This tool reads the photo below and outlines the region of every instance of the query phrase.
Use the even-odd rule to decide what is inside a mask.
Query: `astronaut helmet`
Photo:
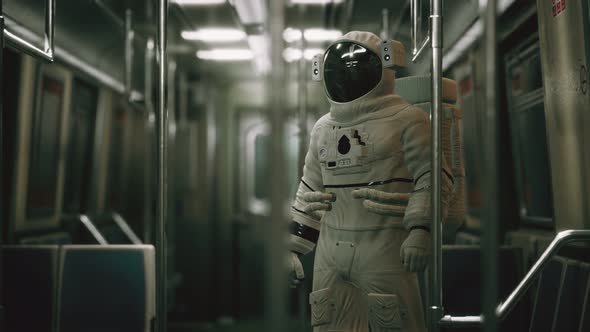
[[[324,54],[323,69],[323,78],[326,94],[333,101],[339,103],[347,103],[355,100],[365,95],[374,89],[378,85],[381,80],[383,72],[381,58],[373,49],[354,40],[340,40],[331,45]]]

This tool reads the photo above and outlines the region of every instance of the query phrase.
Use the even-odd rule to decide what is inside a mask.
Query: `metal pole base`
[[[434,306],[430,306],[428,312],[428,328],[429,332],[432,332],[439,331],[439,322],[442,317],[443,317],[444,313],[444,308],[442,307]]]

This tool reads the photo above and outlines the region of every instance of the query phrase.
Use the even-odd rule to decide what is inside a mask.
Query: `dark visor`
[[[324,79],[326,92],[330,99],[336,102],[350,102],[366,94],[370,91],[380,82],[382,74],[382,64],[379,56],[369,49],[359,44],[348,41],[344,41],[335,44],[328,48],[325,54],[324,61]]]

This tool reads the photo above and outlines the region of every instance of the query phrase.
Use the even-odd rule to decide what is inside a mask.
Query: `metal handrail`
[[[156,198],[156,235],[155,239],[156,255],[156,332],[165,332],[167,329],[167,289],[166,285],[167,271],[167,237],[166,233],[168,196],[168,130],[167,89],[168,65],[167,58],[168,8],[169,0],[157,0],[157,24],[156,43],[155,47],[158,66],[157,69],[157,110],[156,114],[157,160],[157,184],[158,192]]]
[[[46,0],[45,9],[45,21],[44,44],[44,48],[42,49],[34,45],[28,41],[18,36],[4,27],[4,33],[7,45],[8,45],[17,50],[42,60],[49,62],[54,62],[54,34],[55,0]]]
[[[443,155],[442,146],[442,58],[443,40],[442,36],[443,26],[442,16],[443,18],[442,0],[431,0],[429,39],[432,53],[431,64],[431,103],[432,107],[431,116],[431,179],[431,209],[432,225],[431,229],[432,237],[432,246],[434,250],[429,271],[429,279],[431,283],[428,323],[431,332],[439,331],[437,322],[443,316],[444,310],[442,304],[442,221],[443,217],[441,196]]]
[[[511,311],[526,292],[552,257],[567,243],[582,241],[590,241],[590,230],[566,230],[558,233],[553,240],[521,281],[504,302],[500,303],[496,308],[496,315],[499,321],[504,320]],[[484,320],[484,315],[474,316],[456,316],[446,315],[439,321],[439,325],[443,327],[464,327],[481,326]]]
[[[418,41],[419,36],[418,36],[420,28],[419,15],[421,15],[421,5],[420,0],[410,0],[411,27],[412,55],[412,59],[411,61],[415,63],[422,54],[429,44],[431,39],[430,37],[431,33],[430,31],[427,32],[426,36],[422,42]],[[429,30],[433,29],[432,24]],[[431,13],[433,12],[433,8],[431,8]],[[431,0],[431,6],[433,5]]]
[[[131,228],[127,222],[119,213],[115,212],[114,212],[110,214],[113,221],[134,245],[139,245],[143,244],[141,240],[139,238]]]
[[[88,215],[84,214],[72,214],[63,216],[69,220],[74,220],[81,223],[91,235],[98,244],[103,245],[108,245],[108,242],[100,232],[95,225]]]

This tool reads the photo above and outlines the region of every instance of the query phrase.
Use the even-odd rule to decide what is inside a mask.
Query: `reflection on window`
[[[481,132],[480,127],[481,120],[479,114],[477,104],[477,100],[475,95],[473,77],[469,74],[459,82],[459,88],[461,95],[461,106],[463,115],[462,124],[464,159],[466,172],[466,189],[467,195],[466,197],[469,215],[478,216],[482,205],[481,198],[481,180],[483,176],[481,164],[481,143],[480,136]]]
[[[518,97],[542,88],[542,75],[540,59],[540,54],[534,54],[524,62],[518,64],[510,69],[510,75],[509,90],[512,98]]]
[[[266,199],[269,197],[268,191],[269,187],[267,183],[268,177],[270,173],[267,156],[269,155],[268,151],[270,151],[269,141],[269,137],[266,133],[262,133],[257,135],[255,139],[255,143],[254,154],[255,154],[254,165],[255,175],[254,173],[255,180],[254,195],[256,198],[261,200]]]
[[[116,211],[122,211],[123,207],[122,199],[123,200],[122,192],[124,183],[123,168],[125,164],[124,144],[125,144],[124,136],[127,120],[127,113],[126,109],[119,105],[114,111],[111,127],[109,150],[109,155],[107,201],[106,199],[107,210]]]
[[[520,176],[521,215],[529,217],[538,217],[551,218],[553,215],[552,206],[551,183],[550,169],[548,161],[544,111],[541,98],[540,103],[534,104],[517,112],[514,117],[515,132],[518,133],[517,140],[517,160],[519,160]]]
[[[63,212],[68,213],[85,213],[88,196],[91,177],[92,165],[92,156],[94,140],[97,100],[98,96],[98,89],[79,80],[74,80],[74,91],[69,119],[68,152],[64,190],[64,195]]]
[[[512,138],[512,146],[519,199],[520,214],[524,222],[530,222],[543,225],[551,225],[553,216],[552,201],[551,180],[545,124],[543,83],[538,40],[536,36],[521,46],[517,47],[513,53],[507,56],[507,87]]]
[[[248,197],[248,208],[251,213],[258,214],[266,214],[270,212],[270,188],[269,184],[272,167],[272,159],[270,142],[269,129],[266,124],[261,124],[254,126],[249,130],[246,136],[245,154],[246,182]],[[290,195],[295,193],[298,182],[298,149],[299,139],[296,125],[291,125],[286,127],[286,147],[285,154],[286,162],[284,174],[286,178],[287,189]]]
[[[33,114],[31,134],[29,167],[26,218],[52,217],[56,209],[56,198],[60,144],[61,123],[64,89],[64,85],[62,81],[44,74],[41,79],[41,88],[38,96],[39,100]]]

